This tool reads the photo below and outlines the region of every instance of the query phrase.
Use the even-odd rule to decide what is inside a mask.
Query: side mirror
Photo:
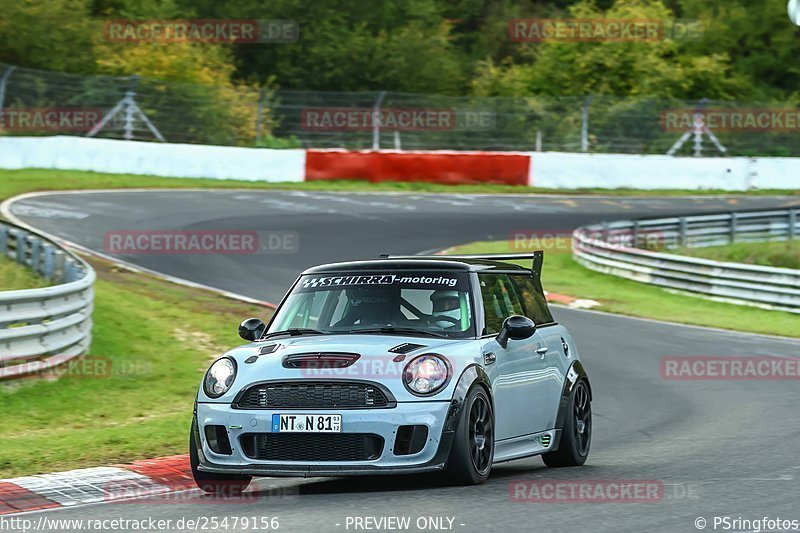
[[[248,318],[239,325],[238,332],[239,335],[242,339],[253,342],[261,338],[266,330],[266,325],[260,318]]]
[[[518,315],[514,315],[507,318],[503,323],[500,333],[497,335],[496,340],[503,348],[507,347],[509,339],[516,340],[523,340],[532,336],[536,330],[536,325],[530,318]]]

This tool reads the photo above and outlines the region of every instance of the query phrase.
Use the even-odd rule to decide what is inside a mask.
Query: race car
[[[590,452],[592,430],[592,388],[570,332],[552,317],[540,281],[544,253],[529,255],[394,257],[322,265],[303,271],[266,324],[256,317],[242,321],[238,334],[249,343],[221,355],[206,372],[196,398],[190,441],[191,468],[197,485],[210,494],[244,490],[254,476],[345,476],[442,471],[458,484],[480,484],[488,478],[493,464],[538,455],[551,467],[582,465]],[[533,262],[529,269],[512,262],[524,258]]]

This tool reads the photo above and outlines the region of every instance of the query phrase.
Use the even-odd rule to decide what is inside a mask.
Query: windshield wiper
[[[307,328],[291,328],[281,331],[277,331],[268,333],[262,336],[261,339],[266,339],[282,335],[296,336],[303,335],[320,335],[328,333],[323,331]]]
[[[362,333],[373,333],[396,334],[408,334],[446,338],[446,335],[431,331],[409,327],[385,326],[357,329],[351,329],[350,332],[355,334]]]

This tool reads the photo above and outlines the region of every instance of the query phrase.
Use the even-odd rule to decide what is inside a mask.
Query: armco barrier
[[[734,242],[783,241],[800,236],[800,210],[790,209],[719,214],[611,222],[581,227],[573,232],[573,255],[578,262],[590,269],[671,289],[686,291],[707,297],[741,304],[800,313],[800,270],[722,262],[665,253],[652,249],[673,248],[679,246],[696,247],[728,244]]]
[[[42,288],[6,291],[0,292],[0,381],[24,377],[43,372],[65,363],[87,351],[91,342],[94,271],[85,261],[51,241],[26,229],[0,221],[0,256],[10,258],[50,280],[54,285]]]

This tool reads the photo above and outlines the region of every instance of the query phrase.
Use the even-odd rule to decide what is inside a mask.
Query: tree
[[[89,0],[0,0],[0,62],[26,67],[77,73],[91,73],[94,69],[94,56],[93,43],[96,24],[90,17]]]
[[[479,94],[517,95],[521,94],[568,95],[600,94],[621,96],[652,95],[668,98],[728,98],[745,95],[748,85],[746,77],[733,72],[728,54],[721,50],[705,55],[694,55],[691,51],[693,43],[680,42],[667,38],[653,41],[564,41],[521,44],[526,61],[503,61],[498,63],[490,59],[483,62],[473,82],[474,91]],[[580,19],[614,19],[670,21],[676,17],[661,1],[631,0],[617,0],[609,10],[603,12],[590,0],[582,0],[568,9],[569,17]]]

